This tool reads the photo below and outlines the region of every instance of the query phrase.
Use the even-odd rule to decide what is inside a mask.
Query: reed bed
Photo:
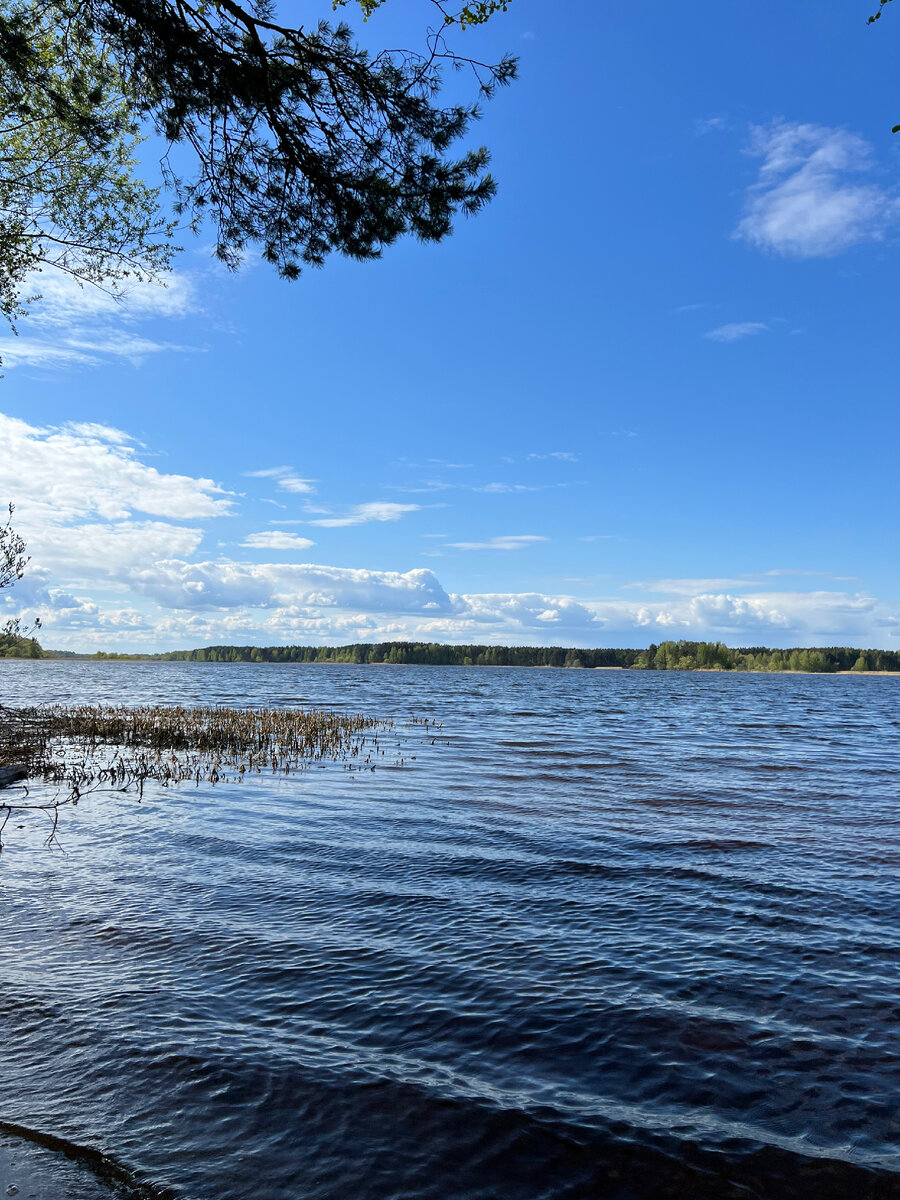
[[[0,794],[1,830],[13,812],[39,808],[53,813],[53,837],[58,808],[98,789],[136,790],[140,797],[148,780],[160,784],[237,782],[258,773],[288,774],[328,763],[341,763],[349,770],[375,770],[378,765],[404,765],[406,761],[394,722],[362,715],[298,709],[160,706],[120,707],[80,705],[13,709],[0,707],[0,766],[22,766],[25,776],[24,793],[30,780],[58,786],[60,790],[51,801],[24,803]],[[410,722],[433,733],[439,726],[415,715]]]

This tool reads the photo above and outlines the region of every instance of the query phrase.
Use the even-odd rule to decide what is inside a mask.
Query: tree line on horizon
[[[153,654],[125,654],[101,652],[89,655],[43,650],[31,639],[27,639],[31,649],[24,654],[0,647],[0,656],[6,653],[16,657],[71,657],[110,660],[298,663],[553,667],[558,668],[614,668],[648,670],[704,670],[773,672],[790,671],[820,673],[843,671],[900,671],[900,651],[843,647],[824,647],[783,649],[760,646],[731,648],[720,642],[668,641],[641,649],[520,646],[456,645],[416,642],[359,643],[340,646],[273,646],[267,647],[223,645]]]

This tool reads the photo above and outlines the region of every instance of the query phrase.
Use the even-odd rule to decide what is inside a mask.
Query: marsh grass
[[[2,793],[0,833],[13,813],[40,809],[52,815],[51,842],[55,836],[59,807],[76,803],[83,794],[97,790],[136,791],[140,797],[148,780],[161,785],[234,782],[259,773],[288,774],[328,763],[340,763],[348,770],[375,770],[378,765],[404,765],[407,760],[393,720],[316,710],[172,706],[114,707],[81,705],[14,709],[0,708],[0,765],[21,765],[28,774],[15,800]],[[57,786],[58,791],[50,800],[29,800],[28,780]],[[413,716],[410,724],[423,726],[427,734],[431,721]]]

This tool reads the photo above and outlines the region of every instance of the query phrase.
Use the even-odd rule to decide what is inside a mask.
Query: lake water
[[[88,797],[60,819],[62,851],[44,848],[45,818],[7,824],[0,864],[0,1132],[49,1188],[50,1200],[172,1195],[182,1200],[783,1200],[871,1200],[900,1196],[900,679],[467,668],[0,662],[0,700],[9,705],[56,701],[295,705],[445,720],[440,738],[410,729],[402,767],[353,774],[338,766],[235,784]],[[88,1160],[93,1149],[122,1166],[118,1184]]]

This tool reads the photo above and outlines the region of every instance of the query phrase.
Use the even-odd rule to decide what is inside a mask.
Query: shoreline
[[[778,675],[823,675],[900,677],[900,671],[839,669],[834,671],[776,670],[753,670],[742,668],[699,667],[680,669],[662,669],[620,666],[570,667],[547,664],[524,665],[514,664],[473,664],[391,663],[386,661],[361,663],[334,661],[305,661],[225,660],[160,659],[136,657],[99,658],[92,656],[63,656],[43,655],[39,658],[31,657],[3,656],[0,661],[23,662],[69,662],[119,664],[145,663],[149,665],[188,663],[216,666],[313,667],[438,667],[463,669],[613,671],[653,674]]]

